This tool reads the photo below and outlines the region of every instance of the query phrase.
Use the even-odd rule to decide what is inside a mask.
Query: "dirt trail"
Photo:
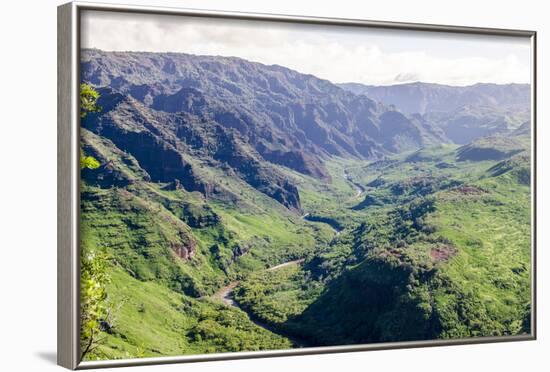
[[[237,280],[232,282],[218,290],[212,297],[217,300],[222,301],[225,305],[237,308],[246,313],[254,324],[269,331],[280,335],[288,339],[297,347],[303,347],[307,346],[304,341],[282,334],[273,327],[259,320],[246,310],[240,306],[234,299],[234,289],[239,285],[240,281]],[[304,262],[304,259],[299,259],[297,260],[289,261],[266,269],[266,271],[273,271],[287,266],[300,264]]]
[[[235,288],[239,283],[239,281],[234,281],[219,289],[213,296],[214,299],[220,300],[225,304],[229,306],[239,307],[238,306],[238,304],[234,301],[233,296],[233,291]]]
[[[268,271],[272,271],[288,266],[298,264],[300,264],[304,262],[304,259],[299,259],[297,260],[290,261],[271,267],[266,270]]]
[[[232,281],[227,285],[219,289],[212,297],[216,299],[220,300],[227,305],[237,307],[239,307],[235,300],[233,298],[233,292],[235,288],[241,281]],[[287,266],[300,264],[304,262],[304,259],[299,259],[297,260],[289,261],[266,269],[266,271],[273,271]]]

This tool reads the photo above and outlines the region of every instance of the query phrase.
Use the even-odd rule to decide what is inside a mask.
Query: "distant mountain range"
[[[417,82],[415,83],[384,86],[373,86],[354,83],[339,84],[340,87],[356,94],[363,95],[396,109],[406,115],[416,117],[442,130],[449,142],[464,144],[481,137],[490,135],[510,133],[530,120],[530,84],[485,84],[479,83],[474,85],[461,87]]]
[[[235,128],[246,141],[268,160],[285,165],[294,164],[297,169],[316,176],[324,176],[321,163],[315,161],[315,156],[331,155],[367,158],[416,147],[441,139],[435,129],[417,122],[362,95],[351,94],[329,82],[279,66],[268,66],[236,58],[231,58],[168,53],[108,53],[95,50],[88,50],[83,53],[83,79],[97,86],[108,86],[139,101],[145,105],[156,110],[171,113],[184,112],[216,121],[226,128]]]
[[[416,113],[423,114],[430,112],[449,112],[454,111],[464,106],[495,106],[521,110],[530,110],[530,84],[490,84],[480,83],[468,86],[454,86],[417,82],[413,83],[384,86],[376,86],[353,83],[337,84],[341,87],[356,94],[365,95],[374,100],[381,102],[386,105],[393,105],[406,114],[412,114]]]

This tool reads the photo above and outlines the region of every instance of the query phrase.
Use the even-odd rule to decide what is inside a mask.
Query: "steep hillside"
[[[366,188],[365,200],[376,200],[376,203],[361,203],[362,219],[352,230],[346,230],[326,248],[306,261],[302,267],[250,277],[238,287],[237,298],[243,306],[288,334],[299,335],[315,345],[338,345],[360,343],[523,334],[530,332],[530,217],[529,158],[525,150],[518,154],[503,155],[506,159],[498,163],[490,159],[481,159],[457,161],[457,150],[450,145],[431,150],[426,149],[412,155],[353,169],[353,179],[379,180]],[[448,166],[439,166],[444,161]]]
[[[457,149],[457,161],[463,161],[468,160],[472,161],[495,160],[501,160],[522,152],[527,152],[529,148],[529,138],[505,137],[485,137],[463,146]]]
[[[130,96],[147,108],[166,114],[186,113],[202,120],[219,123],[225,129],[234,129],[243,141],[250,145],[267,161],[289,167],[305,174],[325,180],[328,176],[322,160],[327,156],[342,156],[362,158],[374,158],[393,152],[420,147],[440,140],[434,131],[365,97],[352,94],[326,81],[279,66],[268,66],[241,59],[168,53],[105,52],[97,50],[85,50],[82,54],[82,79],[98,87],[108,87],[123,95]]]
[[[88,116],[83,123],[81,145],[84,153],[97,159],[100,165],[97,169],[82,169],[81,202],[81,237],[83,254],[102,254],[108,256],[107,271],[111,280],[107,287],[107,305],[114,318],[103,320],[102,327],[104,341],[88,355],[87,359],[118,358],[229,351],[239,351],[291,347],[291,341],[255,325],[245,313],[223,307],[209,296],[236,277],[306,255],[314,249],[319,233],[301,220],[278,184],[290,185],[282,172],[260,160],[254,150],[226,135],[225,130],[212,125],[213,135],[200,133],[193,137],[202,143],[212,142],[211,146],[191,148],[192,141],[176,144],[171,118],[147,113],[138,101],[103,90],[100,102],[103,106],[101,114]],[[217,162],[218,146],[227,146],[232,149],[223,162]]]

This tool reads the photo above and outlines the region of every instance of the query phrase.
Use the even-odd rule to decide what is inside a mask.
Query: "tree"
[[[83,120],[89,113],[96,112],[101,112],[101,107],[97,103],[98,99],[100,98],[100,94],[93,87],[83,82],[80,86],[80,116]],[[80,152],[80,165],[81,169],[95,169],[100,166],[100,162],[92,156],[86,156],[82,150]]]
[[[100,94],[93,87],[83,82],[80,86],[80,117],[82,118],[86,117],[89,113],[101,111],[101,107],[97,104],[98,99],[100,98]]]
[[[87,168],[88,169],[96,169],[100,166],[100,162],[95,158],[92,156],[86,156],[82,150],[80,152],[80,168],[83,169]]]
[[[81,361],[105,339],[101,335],[103,331],[108,330],[112,327],[112,309],[108,303],[108,296],[106,287],[111,279],[107,272],[108,256],[93,249],[82,246],[80,264],[81,268],[80,277],[80,355]],[[97,105],[100,94],[90,85],[83,83],[80,87],[80,104],[81,110],[80,115],[81,119],[85,118],[89,113],[101,111],[101,107]],[[92,156],[87,156],[81,148],[80,153],[80,169],[95,169],[100,166],[100,162]]]
[[[111,280],[106,271],[108,257],[104,254],[92,252],[87,253],[83,252],[81,256],[81,265],[80,288],[81,292],[80,303],[80,360],[82,361],[84,357],[96,348],[101,342],[100,334],[105,327],[105,325],[109,325],[110,309],[107,304],[107,297],[106,284]]]

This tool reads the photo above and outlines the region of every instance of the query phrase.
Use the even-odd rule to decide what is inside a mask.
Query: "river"
[[[344,169],[344,178],[355,188],[356,192],[355,198],[357,198],[361,196],[361,195],[365,190],[365,188],[360,184],[354,181],[353,180],[346,169]]]
[[[234,298],[234,291],[241,281],[236,280],[219,289],[212,297],[217,300],[223,302],[226,306],[235,307],[245,312],[253,323],[269,331],[280,335],[287,338],[297,347],[304,347],[308,344],[302,340],[283,334],[274,327],[257,319],[255,316],[240,306]],[[301,217],[305,220],[313,222],[322,222],[331,226],[335,231],[337,237],[342,230],[341,226],[333,219],[326,217],[311,216],[310,213],[306,213]],[[355,188],[356,192],[355,198],[359,198],[365,190],[363,186],[353,181],[347,170],[344,170],[344,178]],[[274,271],[287,266],[296,265],[303,263],[305,259],[297,259],[273,266],[265,270],[270,271]]]

